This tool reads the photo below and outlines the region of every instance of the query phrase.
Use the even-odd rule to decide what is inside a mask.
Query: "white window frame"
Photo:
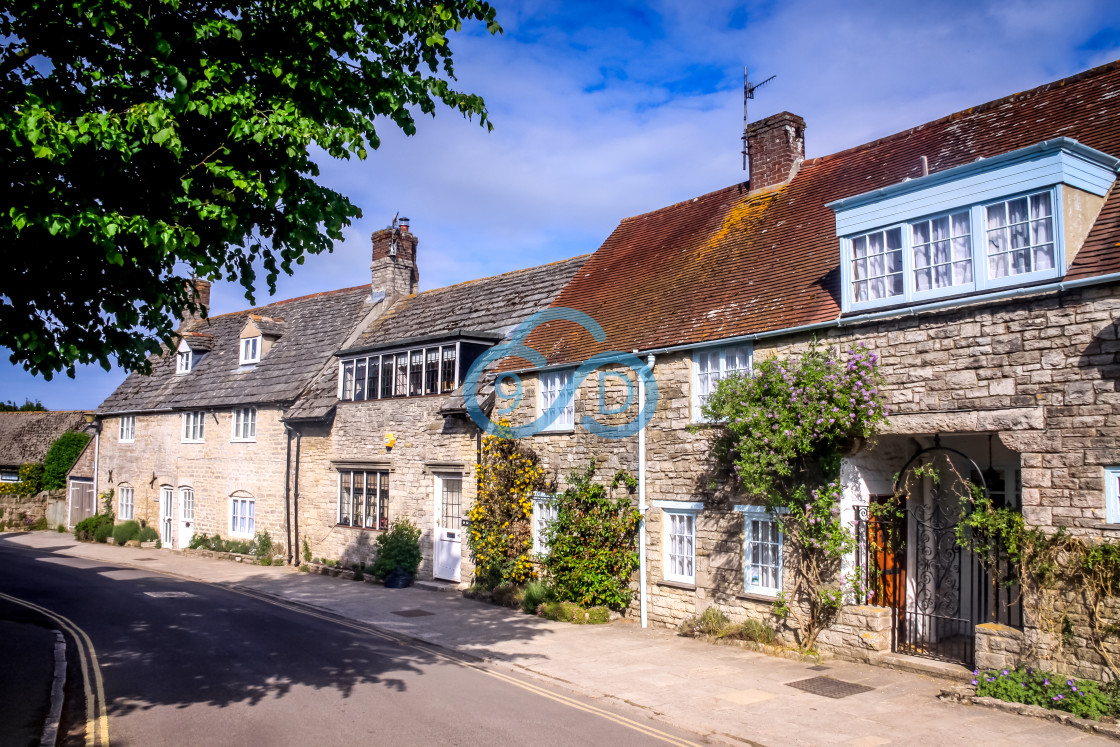
[[[12,483],[19,482],[19,475],[18,471],[0,471],[0,482]]]
[[[540,492],[534,492],[532,497],[533,507],[532,512],[533,552],[536,557],[541,558],[547,556],[550,548],[545,536],[547,528],[556,520],[558,513],[557,495]]]
[[[743,584],[745,593],[774,597],[782,592],[784,575],[784,535],[781,531],[781,525],[776,516],[763,506],[753,505],[735,505],[734,510],[743,515],[744,527]],[[756,521],[763,522],[778,527],[777,552],[777,564],[769,563],[764,565],[777,571],[777,586],[767,586],[753,581],[751,559],[753,554],[752,533],[752,524]],[[772,544],[767,540],[766,545]]]
[[[703,502],[689,502],[654,500],[653,505],[662,511],[662,576],[665,581],[695,585],[697,565],[696,563],[697,527],[698,516],[703,509]],[[686,572],[678,573],[674,570],[672,558],[676,554],[684,557],[684,553],[674,551],[672,536],[673,523],[683,523],[691,527],[687,559],[688,563],[683,570],[688,571],[687,565],[691,566],[691,576]]]
[[[735,373],[749,375],[753,368],[753,346],[748,343],[700,348],[693,351],[691,385],[693,422],[709,422],[702,414],[703,405],[714,389],[719,381]],[[716,368],[711,368],[714,363]]]
[[[118,517],[122,520],[131,520],[135,518],[135,501],[134,488],[130,486],[118,486]]]
[[[182,521],[194,521],[194,506],[195,496],[193,488],[188,486],[181,486],[179,489],[179,501]]]
[[[336,496],[336,526],[385,531],[389,528],[390,471],[386,468],[381,469],[346,469],[338,471],[338,486]],[[354,509],[354,485],[360,478],[363,482],[363,497],[361,504],[362,517],[355,524]],[[344,501],[344,485],[347,490]]]
[[[239,361],[241,365],[255,364],[259,362],[261,357],[261,350],[263,339],[261,335],[240,339],[240,357]]]
[[[177,357],[176,374],[185,374],[191,371],[193,363],[193,352],[189,349],[185,350],[182,350],[177,353]]]
[[[231,536],[245,538],[255,538],[255,498],[233,496],[230,500],[229,523]]]
[[[1066,272],[1063,215],[1063,184],[1013,193],[971,204],[967,203],[933,213],[915,215],[906,219],[841,237],[841,270],[843,309],[856,312],[876,308],[930,300],[1027,284],[1037,281],[1060,278]],[[1029,199],[1045,193],[1049,198],[1054,264],[1052,268],[998,277],[992,276],[989,271],[988,235],[988,208],[1023,198]],[[971,282],[919,291],[916,284],[913,232],[913,225],[968,211],[972,277]],[[903,291],[901,295],[859,302],[855,301],[852,242],[861,237],[895,229],[901,229]]]
[[[1104,467],[1105,476],[1106,520],[1107,524],[1120,524],[1120,466]]]
[[[337,396],[341,401],[358,401],[423,396],[434,396],[453,392],[460,383],[459,377],[460,341],[428,345],[424,347],[397,349],[339,360]],[[413,360],[418,353],[422,358],[419,391],[413,391],[412,383],[414,378]],[[365,363],[365,379],[356,376],[359,362]],[[398,356],[403,356],[403,367],[398,369],[396,361]],[[436,368],[430,371],[429,366],[434,363]]]
[[[204,443],[205,416],[207,412],[200,410],[186,411],[182,413],[181,443]]]
[[[556,407],[557,403],[571,384],[573,369],[560,369],[539,372],[538,377],[537,410],[538,416],[542,416],[552,408]],[[557,408],[558,414],[552,422],[542,429],[543,432],[568,432],[574,430],[574,388],[570,392],[571,396],[562,408]]]
[[[231,416],[231,442],[256,442],[257,409],[252,407],[233,409]]]
[[[134,415],[129,415],[120,417],[119,422],[118,437],[119,443],[133,443],[135,439],[135,429],[136,419]]]

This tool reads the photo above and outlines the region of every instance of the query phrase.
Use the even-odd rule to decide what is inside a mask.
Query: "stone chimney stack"
[[[797,174],[804,160],[804,143],[805,121],[799,116],[786,112],[782,112],[749,124],[746,132],[749,161],[749,185],[751,191],[777,186],[788,182]]]
[[[199,306],[208,311],[210,300],[211,286],[210,282],[193,276],[192,279],[185,282],[188,292]],[[197,313],[192,314],[187,309],[183,309],[181,316],[184,324],[202,319],[201,310]]]
[[[409,220],[405,217],[394,221],[395,225],[374,232],[372,236],[371,291],[375,294],[383,291],[390,302],[416,293],[418,288],[417,246],[418,238],[410,232]]]

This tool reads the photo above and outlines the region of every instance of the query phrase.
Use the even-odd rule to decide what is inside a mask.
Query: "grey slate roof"
[[[151,376],[132,374],[98,407],[98,414],[152,410],[227,407],[243,404],[292,402],[344,341],[348,334],[369,309],[370,289],[367,285],[304,296],[189,323],[181,330],[192,349],[198,341],[193,371],[177,375],[174,350],[152,358]],[[257,365],[239,366],[239,335],[251,315],[285,320],[270,329],[283,333]],[[210,351],[200,354],[207,341],[210,345]]]
[[[398,301],[390,310],[373,321],[348,349],[354,351],[423,336],[432,337],[459,332],[496,333],[505,336],[530,315],[547,307],[591,255],[583,255],[562,261],[462,283],[420,293]],[[289,420],[321,419],[330,413],[337,400],[337,367],[332,367],[317,378],[287,415]],[[443,407],[453,408],[454,404],[449,402]]]
[[[52,411],[48,412],[0,412],[0,467],[16,467],[27,462],[41,462],[55,439],[67,431],[79,431],[85,428],[87,411]]]

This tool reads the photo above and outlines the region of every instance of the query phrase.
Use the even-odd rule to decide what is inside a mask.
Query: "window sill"
[[[692,591],[696,591],[696,584],[693,582],[686,582],[663,579],[656,582],[656,585],[666,587]]]
[[[1096,524],[1096,528],[1106,531],[1120,531],[1120,523],[1101,523],[1097,525]]]
[[[737,599],[748,601],[757,601],[772,604],[777,597],[777,593],[771,595],[755,592],[741,592],[735,595]]]
[[[543,429],[533,434],[535,436],[562,435],[573,435],[575,430],[572,426],[571,428]]]
[[[447,397],[453,393],[453,391],[448,392],[412,395],[403,395],[387,397],[378,397],[358,399],[348,398],[338,398],[338,404],[349,404],[347,405],[375,402],[384,402],[402,400],[414,400],[443,397]]]
[[[251,439],[237,439],[235,438],[230,440],[230,443],[256,443],[257,441],[255,438]]]
[[[388,531],[388,528],[384,529],[379,529],[375,527],[368,527],[356,526],[348,524],[337,523],[333,526],[340,529],[346,529],[363,531],[376,532],[380,531],[381,532]]]
[[[206,442],[203,440],[181,440],[180,444],[203,444]]]

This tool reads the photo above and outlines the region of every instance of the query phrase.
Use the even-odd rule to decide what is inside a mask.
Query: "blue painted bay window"
[[[1065,137],[830,203],[836,213],[837,233],[841,241],[842,310],[848,312],[913,303],[1060,278],[1067,268],[1067,254],[1080,247],[1066,247],[1062,219],[1066,193],[1079,190],[1102,199],[1114,182],[1120,160]]]

